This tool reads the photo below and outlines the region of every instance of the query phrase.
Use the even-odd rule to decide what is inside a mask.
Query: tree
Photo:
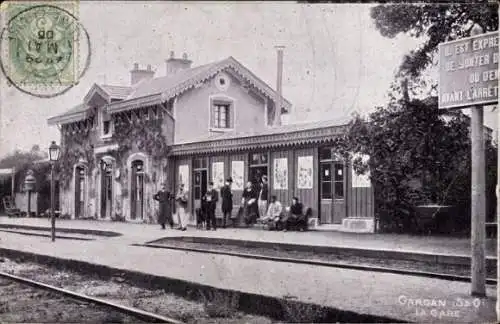
[[[28,169],[37,169],[43,167],[40,165],[35,166],[34,162],[42,160],[45,158],[43,152],[33,150],[25,152],[18,150],[11,154],[6,156],[0,160],[0,168],[15,168],[15,189],[18,190],[21,188],[25,176]],[[34,176],[39,177],[38,173]],[[40,175],[43,179],[44,174]]]
[[[406,34],[412,37],[422,39],[421,47],[405,55],[399,71],[399,76],[406,76],[416,80],[428,66],[432,64],[439,43],[469,36],[474,24],[478,24],[486,32],[498,30],[498,3],[485,0],[479,0],[470,3],[436,4],[382,4],[372,8],[371,15],[376,27],[383,36],[393,38],[402,33]]]
[[[460,216],[459,224],[468,224],[470,195],[470,159],[469,118],[460,112],[451,112],[446,119],[439,115],[437,107],[437,98],[433,97],[426,100],[393,101],[385,107],[377,107],[366,122],[359,117],[355,118],[348,135],[349,150],[370,156],[368,162],[356,157],[353,162],[355,171],[363,173],[369,170],[375,193],[376,212],[384,230],[410,232],[415,226],[415,218],[414,207],[419,204],[433,203],[456,206],[458,211],[465,211]],[[496,148],[487,142],[488,157],[488,169],[494,173]],[[494,186],[489,186],[489,195],[494,196]]]

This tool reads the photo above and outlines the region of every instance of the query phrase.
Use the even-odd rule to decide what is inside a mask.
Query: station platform
[[[470,244],[467,239],[376,234],[357,234],[333,232],[273,232],[262,230],[240,229],[220,229],[216,231],[202,231],[191,228],[184,232],[169,229],[161,230],[158,225],[122,223],[99,221],[57,220],[57,228],[106,231],[122,234],[99,237],[93,240],[57,240],[52,243],[48,237],[27,236],[9,232],[0,232],[0,248],[102,265],[113,268],[133,271],[226,289],[277,298],[292,297],[300,301],[321,305],[340,310],[389,318],[405,322],[496,323],[495,304],[495,286],[488,286],[487,298],[475,299],[469,295],[470,284],[437,279],[386,273],[382,273],[262,260],[252,260],[239,257],[132,246],[170,236],[204,236],[245,240],[314,245],[346,246],[371,249],[384,249],[465,255],[470,255],[469,248]],[[14,218],[0,217],[0,230],[2,226],[37,227],[50,227],[50,221],[46,219]],[[488,256],[495,256],[496,241],[488,242]]]

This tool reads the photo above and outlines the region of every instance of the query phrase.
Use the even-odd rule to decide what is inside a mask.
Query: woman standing
[[[177,229],[184,231],[187,229],[186,210],[186,209],[188,205],[188,200],[187,193],[184,189],[184,184],[180,184],[178,192],[176,196],[176,201],[177,213],[179,221],[179,228]]]
[[[246,224],[249,225],[254,223],[258,216],[258,208],[257,199],[259,194],[254,186],[251,181],[248,181],[245,189],[242,195],[242,204],[244,207],[245,212],[244,214]]]

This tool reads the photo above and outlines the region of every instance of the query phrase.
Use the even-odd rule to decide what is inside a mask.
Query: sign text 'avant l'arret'
[[[458,108],[476,105],[483,105],[494,104],[498,102],[498,45],[499,40],[498,31],[445,43],[439,44],[440,68],[439,95],[439,108]]]

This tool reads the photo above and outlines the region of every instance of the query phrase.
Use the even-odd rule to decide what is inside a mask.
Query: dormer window
[[[226,131],[234,129],[234,102],[231,98],[227,97],[217,98],[211,98],[210,117],[210,131]]]
[[[108,138],[112,136],[113,130],[113,125],[111,116],[101,110],[100,115],[100,122],[101,138]]]

